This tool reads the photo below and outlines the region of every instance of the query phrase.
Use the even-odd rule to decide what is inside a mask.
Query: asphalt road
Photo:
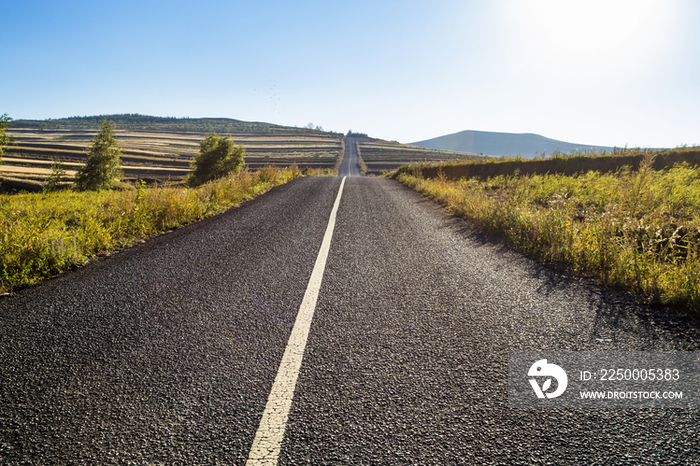
[[[696,410],[650,409],[604,410],[520,410],[507,407],[508,352],[523,350],[698,350],[698,333],[663,309],[639,306],[622,294],[600,290],[590,282],[553,271],[484,236],[423,197],[391,180],[356,177],[346,179],[333,236],[278,464],[700,464],[700,415]],[[342,178],[303,178],[275,189],[242,207],[154,239],[0,300],[0,464],[245,464],[321,243]]]
[[[356,177],[361,175],[359,164],[359,158],[356,146],[356,138],[352,137],[347,137],[345,140],[345,154],[339,170],[339,176]]]

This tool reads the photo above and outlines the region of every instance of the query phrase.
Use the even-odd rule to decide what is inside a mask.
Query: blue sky
[[[700,144],[700,27],[700,3],[689,0],[589,0],[578,2],[561,0],[401,1],[182,1],[24,1],[4,4],[0,27],[3,32],[3,70],[0,76],[0,112],[15,118],[45,119],[81,115],[136,113],[160,116],[221,117],[303,126],[310,122],[335,131],[359,130],[384,139],[412,142],[467,129],[537,134],[570,142],[635,147],[674,147],[681,144]]]

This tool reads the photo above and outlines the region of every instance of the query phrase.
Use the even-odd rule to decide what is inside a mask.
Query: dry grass
[[[130,245],[136,241],[198,220],[220,212],[273,187],[303,175],[295,166],[284,170],[273,167],[267,167],[255,172],[245,171],[238,175],[208,183],[196,189],[180,187],[154,187],[122,185],[122,191],[81,192],[65,191],[39,194],[0,195],[0,293],[33,284],[43,279],[84,263],[93,257]]]
[[[432,179],[424,178],[419,167],[404,170],[396,176],[401,182],[442,203],[455,213],[474,222],[485,230],[501,236],[520,249],[544,260],[569,264],[573,269],[597,276],[604,284],[633,290],[650,301],[675,306],[700,315],[700,168],[684,163],[660,170],[653,169],[655,154],[649,153],[636,170],[624,167],[614,172],[602,173],[591,171],[570,176],[562,174],[545,174],[525,175],[518,173],[493,177],[450,180],[441,171]]]
[[[481,179],[503,175],[511,175],[517,173],[524,175],[550,174],[555,173],[567,175],[573,175],[590,171],[606,172],[614,172],[626,166],[634,170],[638,169],[645,158],[654,157],[653,168],[657,170],[670,167],[677,163],[687,162],[700,165],[700,147],[684,147],[660,151],[640,149],[617,149],[612,153],[577,153],[570,155],[555,153],[546,158],[525,159],[521,157],[495,157],[469,161],[457,160],[430,162],[421,161],[404,165],[397,170],[395,174],[420,172],[425,178],[433,178],[440,174],[450,179],[470,178],[475,177]]]

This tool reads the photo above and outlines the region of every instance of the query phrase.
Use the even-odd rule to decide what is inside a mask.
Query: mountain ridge
[[[588,151],[612,151],[614,147],[573,143],[552,139],[533,133],[513,133],[466,130],[459,132],[411,143],[413,145],[429,149],[436,149],[496,156],[514,156],[521,155],[526,158],[532,158],[539,154],[550,154],[556,151],[566,153]]]

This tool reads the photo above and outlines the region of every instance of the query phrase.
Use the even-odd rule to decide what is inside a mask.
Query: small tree
[[[51,192],[56,191],[60,189],[66,175],[66,172],[62,160],[58,158],[53,158],[53,162],[50,170],[50,174],[44,186],[44,192]]]
[[[78,190],[94,190],[107,189],[111,188],[114,184],[122,175],[121,164],[121,157],[122,153],[118,142],[114,136],[114,123],[104,118],[100,124],[100,128],[98,133],[92,140],[91,145],[88,149],[88,157],[84,166],[79,169],[76,176],[75,187]]]
[[[2,162],[2,155],[4,154],[3,147],[11,143],[11,136],[6,134],[6,130],[9,126],[12,119],[7,114],[3,114],[0,118],[0,165]]]
[[[214,132],[206,135],[204,140],[200,142],[200,148],[199,153],[195,156],[190,165],[191,169],[188,182],[192,186],[198,186],[209,181],[223,177],[231,173],[238,173],[244,164],[245,147],[242,145],[235,144],[232,138],[220,136]]]

